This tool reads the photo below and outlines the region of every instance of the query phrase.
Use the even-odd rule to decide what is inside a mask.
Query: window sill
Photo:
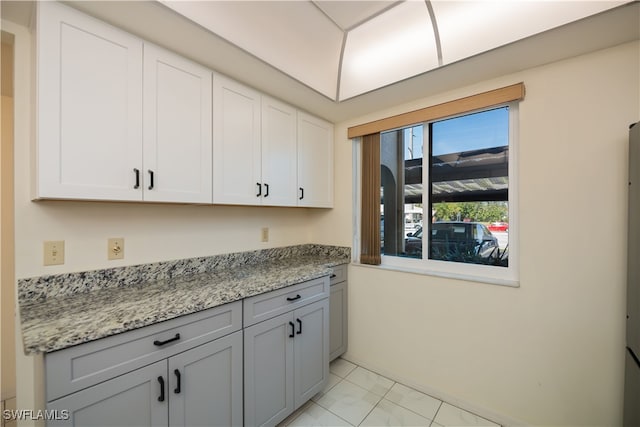
[[[519,288],[520,284],[519,280],[511,280],[487,277],[472,275],[447,272],[437,271],[424,268],[420,268],[404,266],[390,265],[380,264],[382,265],[374,265],[364,264],[354,261],[350,264],[357,267],[377,269],[428,276],[472,282],[511,287],[515,288]]]

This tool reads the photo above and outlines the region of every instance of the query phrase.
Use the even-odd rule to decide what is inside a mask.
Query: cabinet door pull
[[[164,341],[163,341],[156,340],[152,343],[157,346],[162,346],[174,341],[176,341],[180,339],[180,334],[178,333],[176,333],[174,337]]]
[[[300,319],[296,319],[297,323],[298,321],[299,327],[299,328],[297,332],[295,333],[300,334],[302,333],[302,321]]]
[[[177,385],[174,391],[175,394],[179,394],[181,391],[181,374],[179,370],[175,368],[174,372],[177,381]]]
[[[291,328],[291,334],[288,336],[291,338],[293,338],[295,334],[294,331],[295,333],[295,326],[293,322],[289,322],[289,324]]]
[[[162,403],[165,399],[165,389],[164,391],[165,386],[164,379],[162,376],[158,376],[157,379],[160,385],[160,395],[157,400]]]
[[[331,274],[330,279],[332,279],[337,277],[336,274]]]
[[[302,295],[298,294],[294,297],[287,297],[286,300],[290,302],[298,300],[302,297],[300,296]]]
[[[299,186],[300,194],[299,200],[302,200],[304,197],[304,190],[301,186],[300,188]]]
[[[133,169],[133,170],[135,174],[135,182],[134,189],[138,189],[140,186],[140,170],[136,168]]]
[[[269,184],[264,183],[266,184],[264,184],[265,188],[265,193],[264,197],[268,197],[269,195]]]
[[[262,184],[258,182],[256,184],[258,188],[258,193],[257,191],[256,197],[260,197],[262,194]]]
[[[150,190],[152,190],[154,187],[154,172],[152,170],[148,170],[148,171],[150,178],[150,184],[148,188]]]

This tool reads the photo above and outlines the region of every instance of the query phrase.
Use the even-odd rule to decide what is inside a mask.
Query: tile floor
[[[427,427],[462,426],[499,426],[497,424],[372,372],[339,357],[330,366],[330,378],[327,387],[301,408],[281,423],[278,427],[331,426],[423,426]]]

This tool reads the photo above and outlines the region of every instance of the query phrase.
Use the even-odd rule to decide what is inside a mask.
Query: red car
[[[488,227],[489,230],[493,232],[507,232],[509,227],[508,223],[504,222],[492,222]]]

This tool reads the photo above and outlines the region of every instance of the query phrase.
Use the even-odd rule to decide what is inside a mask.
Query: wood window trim
[[[524,99],[525,93],[525,87],[523,81],[516,84],[447,102],[401,114],[358,125],[348,128],[348,137],[349,139],[377,133],[439,119],[473,111],[514,101],[518,101]]]

